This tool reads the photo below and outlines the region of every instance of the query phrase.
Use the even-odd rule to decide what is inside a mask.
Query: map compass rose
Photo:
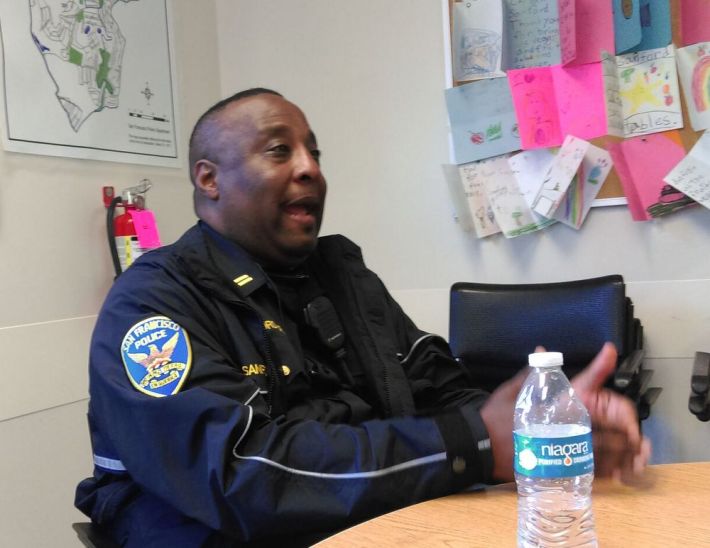
[[[149,104],[150,104],[150,100],[154,95],[154,94],[150,88],[148,82],[146,82],[146,85],[144,89],[140,92],[146,99],[148,103]]]

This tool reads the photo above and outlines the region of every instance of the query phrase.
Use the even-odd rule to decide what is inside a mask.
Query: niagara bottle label
[[[580,435],[565,437],[532,437],[514,432],[514,446],[515,450],[514,467],[516,473],[531,477],[551,478],[570,477],[592,473],[594,468],[591,431]]]

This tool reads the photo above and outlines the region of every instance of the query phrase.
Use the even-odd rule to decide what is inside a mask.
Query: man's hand
[[[645,467],[651,452],[650,442],[641,436],[635,408],[628,399],[604,387],[605,381],[615,368],[617,353],[613,344],[607,342],[590,364],[571,381],[576,393],[587,408],[591,416],[595,457],[595,476],[612,476],[622,480],[632,473],[639,473]],[[513,416],[515,401],[529,370],[526,366],[522,371],[494,391],[481,409],[481,416],[488,430],[491,442],[494,461],[493,478],[502,481],[513,480]]]
[[[627,478],[632,474],[639,474],[647,464],[651,451],[650,440],[641,436],[636,410],[629,399],[617,393],[603,387],[606,380],[614,371],[618,353],[612,343],[606,343],[598,354],[587,367],[572,379],[571,383],[577,394],[588,410],[591,416],[595,457],[595,476],[611,476],[621,480]]]

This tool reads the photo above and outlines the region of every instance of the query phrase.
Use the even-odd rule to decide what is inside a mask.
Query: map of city
[[[0,139],[5,150],[24,153],[142,164],[177,168],[182,166],[178,150],[179,112],[175,101],[177,88],[175,58],[172,48],[172,0],[0,0]]]
[[[29,0],[32,39],[42,56],[49,75],[56,85],[56,96],[67,116],[73,130],[77,132],[89,116],[106,108],[118,108],[121,85],[122,63],[126,40],[112,14],[115,5],[119,2],[134,2],[139,0]]]

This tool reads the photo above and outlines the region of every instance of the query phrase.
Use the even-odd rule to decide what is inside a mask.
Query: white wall
[[[448,161],[441,6],[438,0],[360,1],[331,0],[177,0],[173,2],[178,76],[178,103],[183,121],[182,147],[198,114],[220,97],[249,86],[264,85],[280,90],[305,109],[324,149],[323,165],[330,182],[329,206],[323,232],[344,232],[363,246],[368,261],[422,328],[447,334],[449,285],[458,280],[514,282],[555,281],[617,272],[625,275],[638,314],[646,327],[649,362],[664,390],[647,429],[655,438],[660,461],[710,459],[709,427],[687,413],[688,373],[694,350],[708,350],[710,266],[706,258],[710,213],[700,208],[651,223],[632,223],[624,207],[593,211],[580,234],[562,226],[512,241],[497,237],[482,241],[460,231],[451,218],[452,209],[439,165]],[[113,278],[105,237],[100,188],[107,183],[123,189],[148,176],[155,184],[147,199],[157,216],[163,242],[171,242],[194,222],[186,171],[0,152],[0,374],[0,475],[3,495],[0,499],[0,546],[78,546],[69,524],[86,519],[72,507],[74,485],[92,469],[85,422],[88,340],[95,316]]]
[[[0,349],[0,475],[2,491],[0,498],[0,546],[64,547],[81,545],[71,529],[71,522],[88,520],[73,507],[74,489],[79,480],[91,474],[92,464],[86,421],[88,340],[96,315],[113,278],[112,266],[106,241],[105,218],[100,187],[112,184],[117,190],[137,184],[140,179],[148,177],[154,185],[148,196],[148,204],[155,212],[164,243],[174,240],[195,221],[191,203],[191,187],[185,168],[169,169],[115,163],[77,160],[11,153],[0,150]],[[182,0],[173,3],[175,52],[177,57],[178,91],[177,104],[184,124],[180,142],[184,156],[189,129],[200,114],[220,97],[215,31],[215,2]]]
[[[656,444],[656,462],[710,459],[710,424],[701,423],[687,411],[690,369],[695,350],[710,351],[710,260],[710,211],[700,207],[646,223],[633,223],[626,207],[595,208],[580,232],[561,225],[510,241],[498,235],[481,241],[461,231],[452,219],[452,207],[440,165],[449,161],[444,88],[443,11],[439,0],[402,0],[398,2],[327,0],[217,0],[220,63],[223,96],[250,86],[275,87],[304,109],[318,137],[329,187],[324,233],[344,232],[363,247],[368,264],[377,271],[413,318],[424,328],[448,334],[448,289],[454,281],[517,283],[567,280],[614,273],[623,274],[646,332],[647,366],[655,370],[654,383],[665,388],[644,428]]]

